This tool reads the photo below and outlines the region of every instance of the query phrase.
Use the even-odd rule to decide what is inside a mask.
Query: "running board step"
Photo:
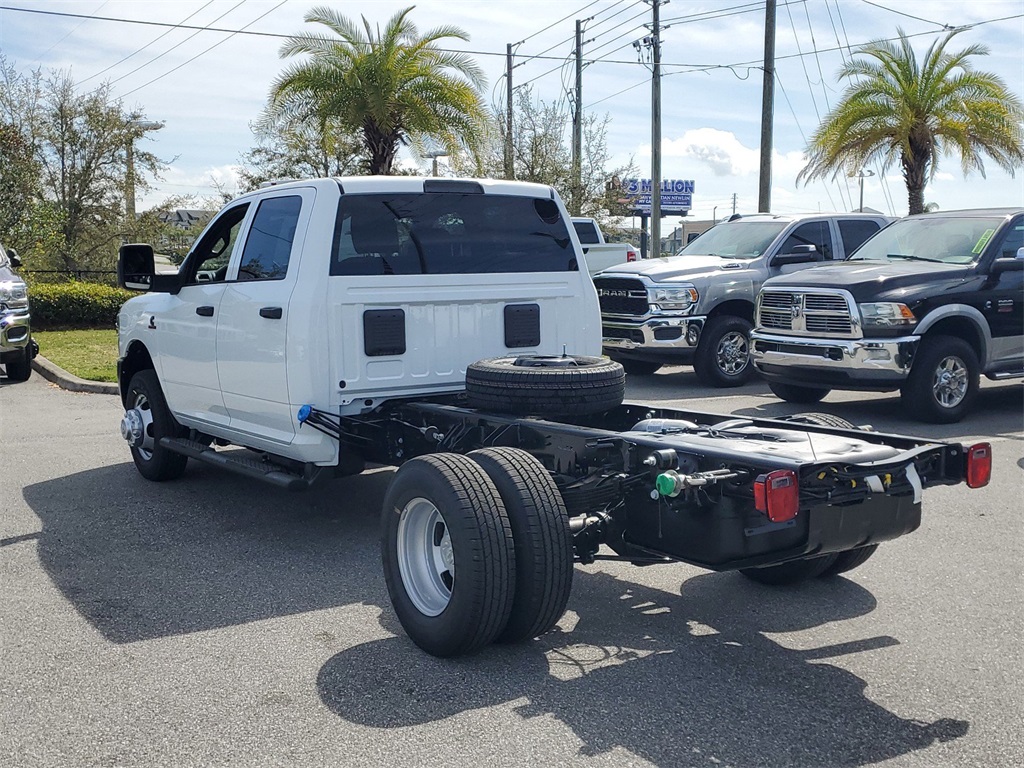
[[[241,455],[230,455],[219,452],[214,448],[186,438],[174,438],[164,437],[159,441],[162,447],[196,460],[221,467],[242,475],[263,481],[290,491],[305,490],[312,482],[304,476],[291,472],[283,467],[266,461]]]
[[[996,381],[1024,377],[1024,369],[1019,370],[1001,371],[992,373],[987,375],[988,378]]]

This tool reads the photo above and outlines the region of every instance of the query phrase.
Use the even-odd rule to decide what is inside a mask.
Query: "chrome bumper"
[[[756,368],[769,373],[780,371],[766,371],[762,366],[842,372],[854,380],[883,380],[904,379],[909,372],[920,336],[908,336],[895,338],[846,340],[822,338],[814,339],[786,336],[755,331],[751,333],[750,357]]]
[[[0,351],[10,351],[23,348],[30,342],[30,316],[27,312],[22,314],[12,313],[0,315]]]
[[[706,317],[702,316],[656,316],[639,323],[635,323],[616,319],[602,319],[602,346],[607,350],[635,351],[676,353],[681,352],[692,353],[696,348]]]

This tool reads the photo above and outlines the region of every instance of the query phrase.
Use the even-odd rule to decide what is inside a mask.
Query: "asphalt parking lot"
[[[715,574],[681,564],[643,568],[609,562],[576,567],[573,594],[558,631],[525,645],[491,647],[471,658],[445,661],[426,656],[404,636],[390,608],[380,567],[377,516],[392,469],[378,469],[293,495],[193,463],[181,481],[157,485],[141,480],[117,431],[120,409],[117,397],[66,392],[36,376],[22,385],[0,380],[0,703],[0,766],[741,766],[748,768],[851,766],[1018,766],[1024,763],[1022,664],[1024,532],[1024,388],[1019,384],[984,384],[975,413],[959,425],[920,425],[905,419],[896,395],[835,393],[815,407],[880,430],[994,445],[993,483],[979,492],[960,486],[926,491],[922,529],[887,546],[848,578],[819,581],[794,589],[768,588],[731,573]],[[630,381],[628,398],[738,414],[791,414],[800,408],[777,401],[760,382],[732,391],[700,389],[688,367]]]

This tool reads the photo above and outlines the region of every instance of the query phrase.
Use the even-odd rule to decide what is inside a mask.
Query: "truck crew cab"
[[[812,414],[791,420],[749,419],[623,403],[624,373],[619,364],[600,357],[599,302],[563,203],[549,186],[502,181],[371,177],[300,181],[265,188],[232,201],[209,223],[176,275],[156,275],[151,246],[123,245],[118,264],[121,285],[146,292],[126,302],[119,315],[119,382],[125,411],[120,427],[140,474],[152,481],[181,478],[189,460],[210,463],[293,491],[327,476],[357,473],[366,461],[399,466],[383,499],[381,547],[385,576],[394,609],[412,641],[438,657],[469,653],[495,640],[520,641],[550,631],[565,610],[575,563],[610,557],[640,564],[684,561],[715,570],[737,569],[758,582],[779,583],[840,573],[862,565],[882,543],[919,527],[923,488],[964,482],[974,488],[988,483],[991,449],[864,432],[834,417]]]
[[[707,386],[728,387],[743,385],[754,373],[748,362],[748,335],[753,325],[755,300],[761,284],[769,277],[844,258],[889,221],[886,217],[870,214],[761,214],[734,216],[708,230],[674,256],[614,266],[594,277],[601,303],[604,352],[624,365],[628,374],[652,374],[664,365],[692,365],[699,380]]]
[[[900,390],[905,409],[922,421],[956,422],[966,414],[976,393],[981,373],[996,381],[1024,376],[1024,212],[1020,208],[937,212],[902,219],[872,238],[847,262],[766,281],[758,300],[757,327],[752,336],[752,361],[777,396],[795,403],[817,402],[832,389],[865,390]]]

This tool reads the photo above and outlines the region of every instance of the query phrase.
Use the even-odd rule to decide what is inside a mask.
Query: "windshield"
[[[869,239],[851,256],[851,260],[923,261],[950,264],[971,264],[978,259],[1002,222],[1001,218],[985,217],[949,217],[924,215],[895,222]]]
[[[745,222],[740,221],[720,224],[707,231],[677,253],[677,256],[698,255],[709,255],[745,259],[753,259],[763,254],[787,225],[787,222],[769,221]]]

